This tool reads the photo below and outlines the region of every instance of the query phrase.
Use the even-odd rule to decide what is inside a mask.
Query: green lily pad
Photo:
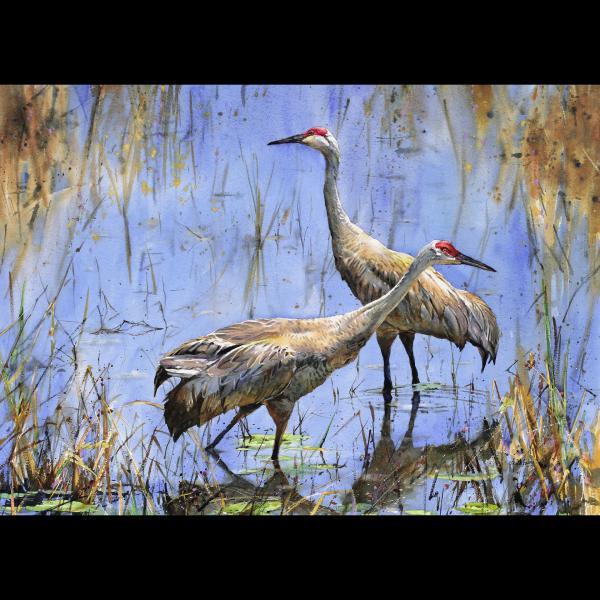
[[[275,435],[273,434],[256,434],[251,436],[253,437],[241,438],[238,449],[241,450],[251,448],[274,447]],[[297,444],[304,440],[308,439],[311,437],[299,434],[284,434],[281,441],[281,446],[289,446],[294,443]]]
[[[364,512],[373,509],[373,505],[370,503],[365,503],[359,502],[357,503],[356,504],[356,510],[360,512]]]
[[[51,511],[54,512],[74,512],[78,513],[85,512],[91,512],[97,509],[94,505],[85,504],[77,501],[67,502],[63,500],[49,500],[37,505],[31,506],[24,506],[23,509],[28,511],[41,512]]]
[[[290,465],[286,467],[286,472],[293,472],[298,475],[308,475],[315,472],[320,471],[324,471],[335,470],[340,469],[338,465],[331,464],[309,463],[298,463],[294,465]]]
[[[70,496],[73,492],[68,492],[57,490],[33,490],[35,491],[19,492],[15,492],[11,494],[10,492],[0,493],[0,500],[10,500],[12,497],[16,499],[22,499],[34,497],[40,495],[45,495],[51,497],[66,496]]]
[[[412,509],[408,510],[405,510],[403,514],[405,515],[414,516],[431,515],[435,515],[436,513],[429,511],[421,509]]]
[[[16,499],[23,498],[28,496],[35,495],[35,492],[31,492],[19,493],[16,492],[12,494],[10,493],[0,493],[0,499],[9,499],[12,497]]]
[[[428,478],[433,478],[456,481],[477,481],[490,480],[499,477],[500,473],[496,469],[491,469],[486,473],[458,473],[454,474],[446,473],[432,473],[428,474]]]
[[[271,456],[269,455],[258,455],[256,458],[259,460],[266,462],[271,462],[272,460]],[[294,457],[289,456],[285,455],[282,455],[278,457],[278,461],[285,462],[294,460]]]
[[[318,463],[306,464],[306,463],[302,465],[302,467],[307,469],[322,470],[330,470],[339,469],[338,465],[332,464],[328,464]]]
[[[497,513],[500,509],[500,507],[496,505],[491,503],[473,502],[468,502],[461,507],[455,509],[466,514],[473,514],[477,515],[486,514],[493,514]]]
[[[264,467],[259,467],[261,468],[250,468],[241,470],[236,472],[236,475],[248,475],[255,474],[270,473],[271,471],[272,470]]]
[[[288,447],[287,446],[286,451],[317,451],[321,452],[326,451],[332,451],[332,449],[330,449],[314,446],[299,446],[297,447]]]
[[[373,505],[369,503],[357,502],[353,511],[351,504],[346,504],[337,507],[334,509],[345,514],[349,512],[354,513],[360,513],[362,514],[366,512],[369,515],[378,513],[373,510]]]
[[[431,382],[433,383],[423,383],[415,384],[412,386],[415,391],[427,391],[436,390],[442,388],[442,384],[441,383],[437,383]]]
[[[280,500],[273,500],[253,503],[251,501],[247,502],[237,502],[228,504],[223,507],[222,511],[224,514],[233,515],[239,514],[247,512],[248,514],[259,515],[265,515],[280,509],[282,505]]]

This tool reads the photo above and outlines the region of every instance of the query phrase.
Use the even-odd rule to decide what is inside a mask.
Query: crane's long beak
[[[287,138],[282,139],[269,142],[268,145],[273,145],[293,143],[301,143],[304,138],[304,134],[297,134],[299,135],[294,135]]]
[[[484,263],[463,254],[459,253],[455,258],[457,260],[462,264],[463,264],[489,271],[496,272],[496,270],[488,265]]]

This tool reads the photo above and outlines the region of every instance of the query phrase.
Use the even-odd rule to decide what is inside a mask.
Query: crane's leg
[[[247,416],[253,412],[262,405],[259,403],[255,404],[247,405],[240,408],[237,413],[230,422],[224,430],[220,432],[218,436],[205,448],[208,450],[213,450],[217,445],[230,430],[243,418]]]
[[[276,430],[272,458],[278,465],[278,458],[281,439],[287,427],[288,422],[294,406],[294,402],[286,398],[273,400],[265,402],[270,415],[276,426]]]
[[[417,371],[413,350],[413,346],[415,334],[413,333],[400,333],[399,336],[405,349],[408,356],[412,375],[412,384],[414,385],[420,383],[419,378],[418,369]]]
[[[386,328],[379,328],[376,333],[378,343],[383,357],[384,373],[384,384],[382,392],[386,401],[391,400],[392,383],[390,369],[390,358],[391,348],[396,338],[396,331]]]

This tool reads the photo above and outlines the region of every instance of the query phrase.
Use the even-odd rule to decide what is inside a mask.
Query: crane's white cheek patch
[[[317,136],[312,135],[306,137],[302,140],[304,144],[309,146],[310,147],[314,148],[318,148],[317,137]]]
[[[303,139],[303,143],[314,149],[320,150],[328,147],[328,142],[323,136],[311,135]]]

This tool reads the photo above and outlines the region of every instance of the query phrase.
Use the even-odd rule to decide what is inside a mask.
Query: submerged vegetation
[[[175,446],[163,426],[161,399],[153,399],[142,368],[152,369],[162,348],[199,318],[207,329],[260,313],[262,300],[284,289],[292,302],[282,312],[296,315],[309,302],[331,315],[340,308],[328,239],[311,238],[312,223],[324,217],[320,203],[292,184],[293,197],[282,187],[279,162],[260,170],[256,151],[243,149],[224,164],[218,145],[208,143],[223,120],[245,128],[248,105],[269,100],[268,88],[240,92],[240,104],[218,108],[219,88],[206,92],[169,86],[39,86],[0,86],[0,271],[4,309],[0,325],[0,513],[270,515],[600,514],[600,422],[590,361],[600,267],[597,244],[600,233],[600,88],[596,86],[534,86],[520,95],[505,86],[375,87],[359,108],[369,159],[381,148],[390,149],[402,166],[434,142],[450,144],[457,175],[449,228],[459,234],[470,207],[486,207],[477,224],[481,255],[496,242],[491,213],[506,229],[522,216],[524,259],[530,266],[533,295],[523,298],[514,330],[508,337],[498,292],[493,301],[508,349],[514,332],[515,355],[478,396],[474,385],[459,387],[452,353],[452,386],[442,402],[465,409],[464,424],[448,423],[447,439],[431,442],[418,433],[418,424],[435,414],[436,385],[396,389],[392,404],[369,397],[364,363],[350,367],[354,379],[347,390],[323,386],[319,408],[298,408],[298,423],[282,447],[281,471],[265,460],[272,434],[242,420],[241,439],[227,438],[232,454],[219,456],[205,453],[202,430],[192,430]],[[382,226],[373,195],[347,195],[349,213],[401,243],[401,233],[411,214],[407,199],[393,194],[393,212]],[[348,130],[357,100],[342,89],[330,124],[339,138]],[[120,363],[105,349],[121,343],[138,361]],[[185,296],[189,282],[210,281],[210,287]],[[405,185],[393,172],[378,193],[385,196],[387,185]],[[486,414],[471,415],[472,406],[489,403]],[[351,161],[341,172],[348,182],[354,178]],[[408,417],[404,432],[392,432],[402,416]],[[440,126],[426,120],[435,109]],[[256,147],[284,132],[272,131]],[[270,270],[274,260],[281,261],[280,271]],[[378,172],[367,184],[376,189]],[[119,387],[120,376],[134,383]],[[437,360],[428,344],[427,360]]]

